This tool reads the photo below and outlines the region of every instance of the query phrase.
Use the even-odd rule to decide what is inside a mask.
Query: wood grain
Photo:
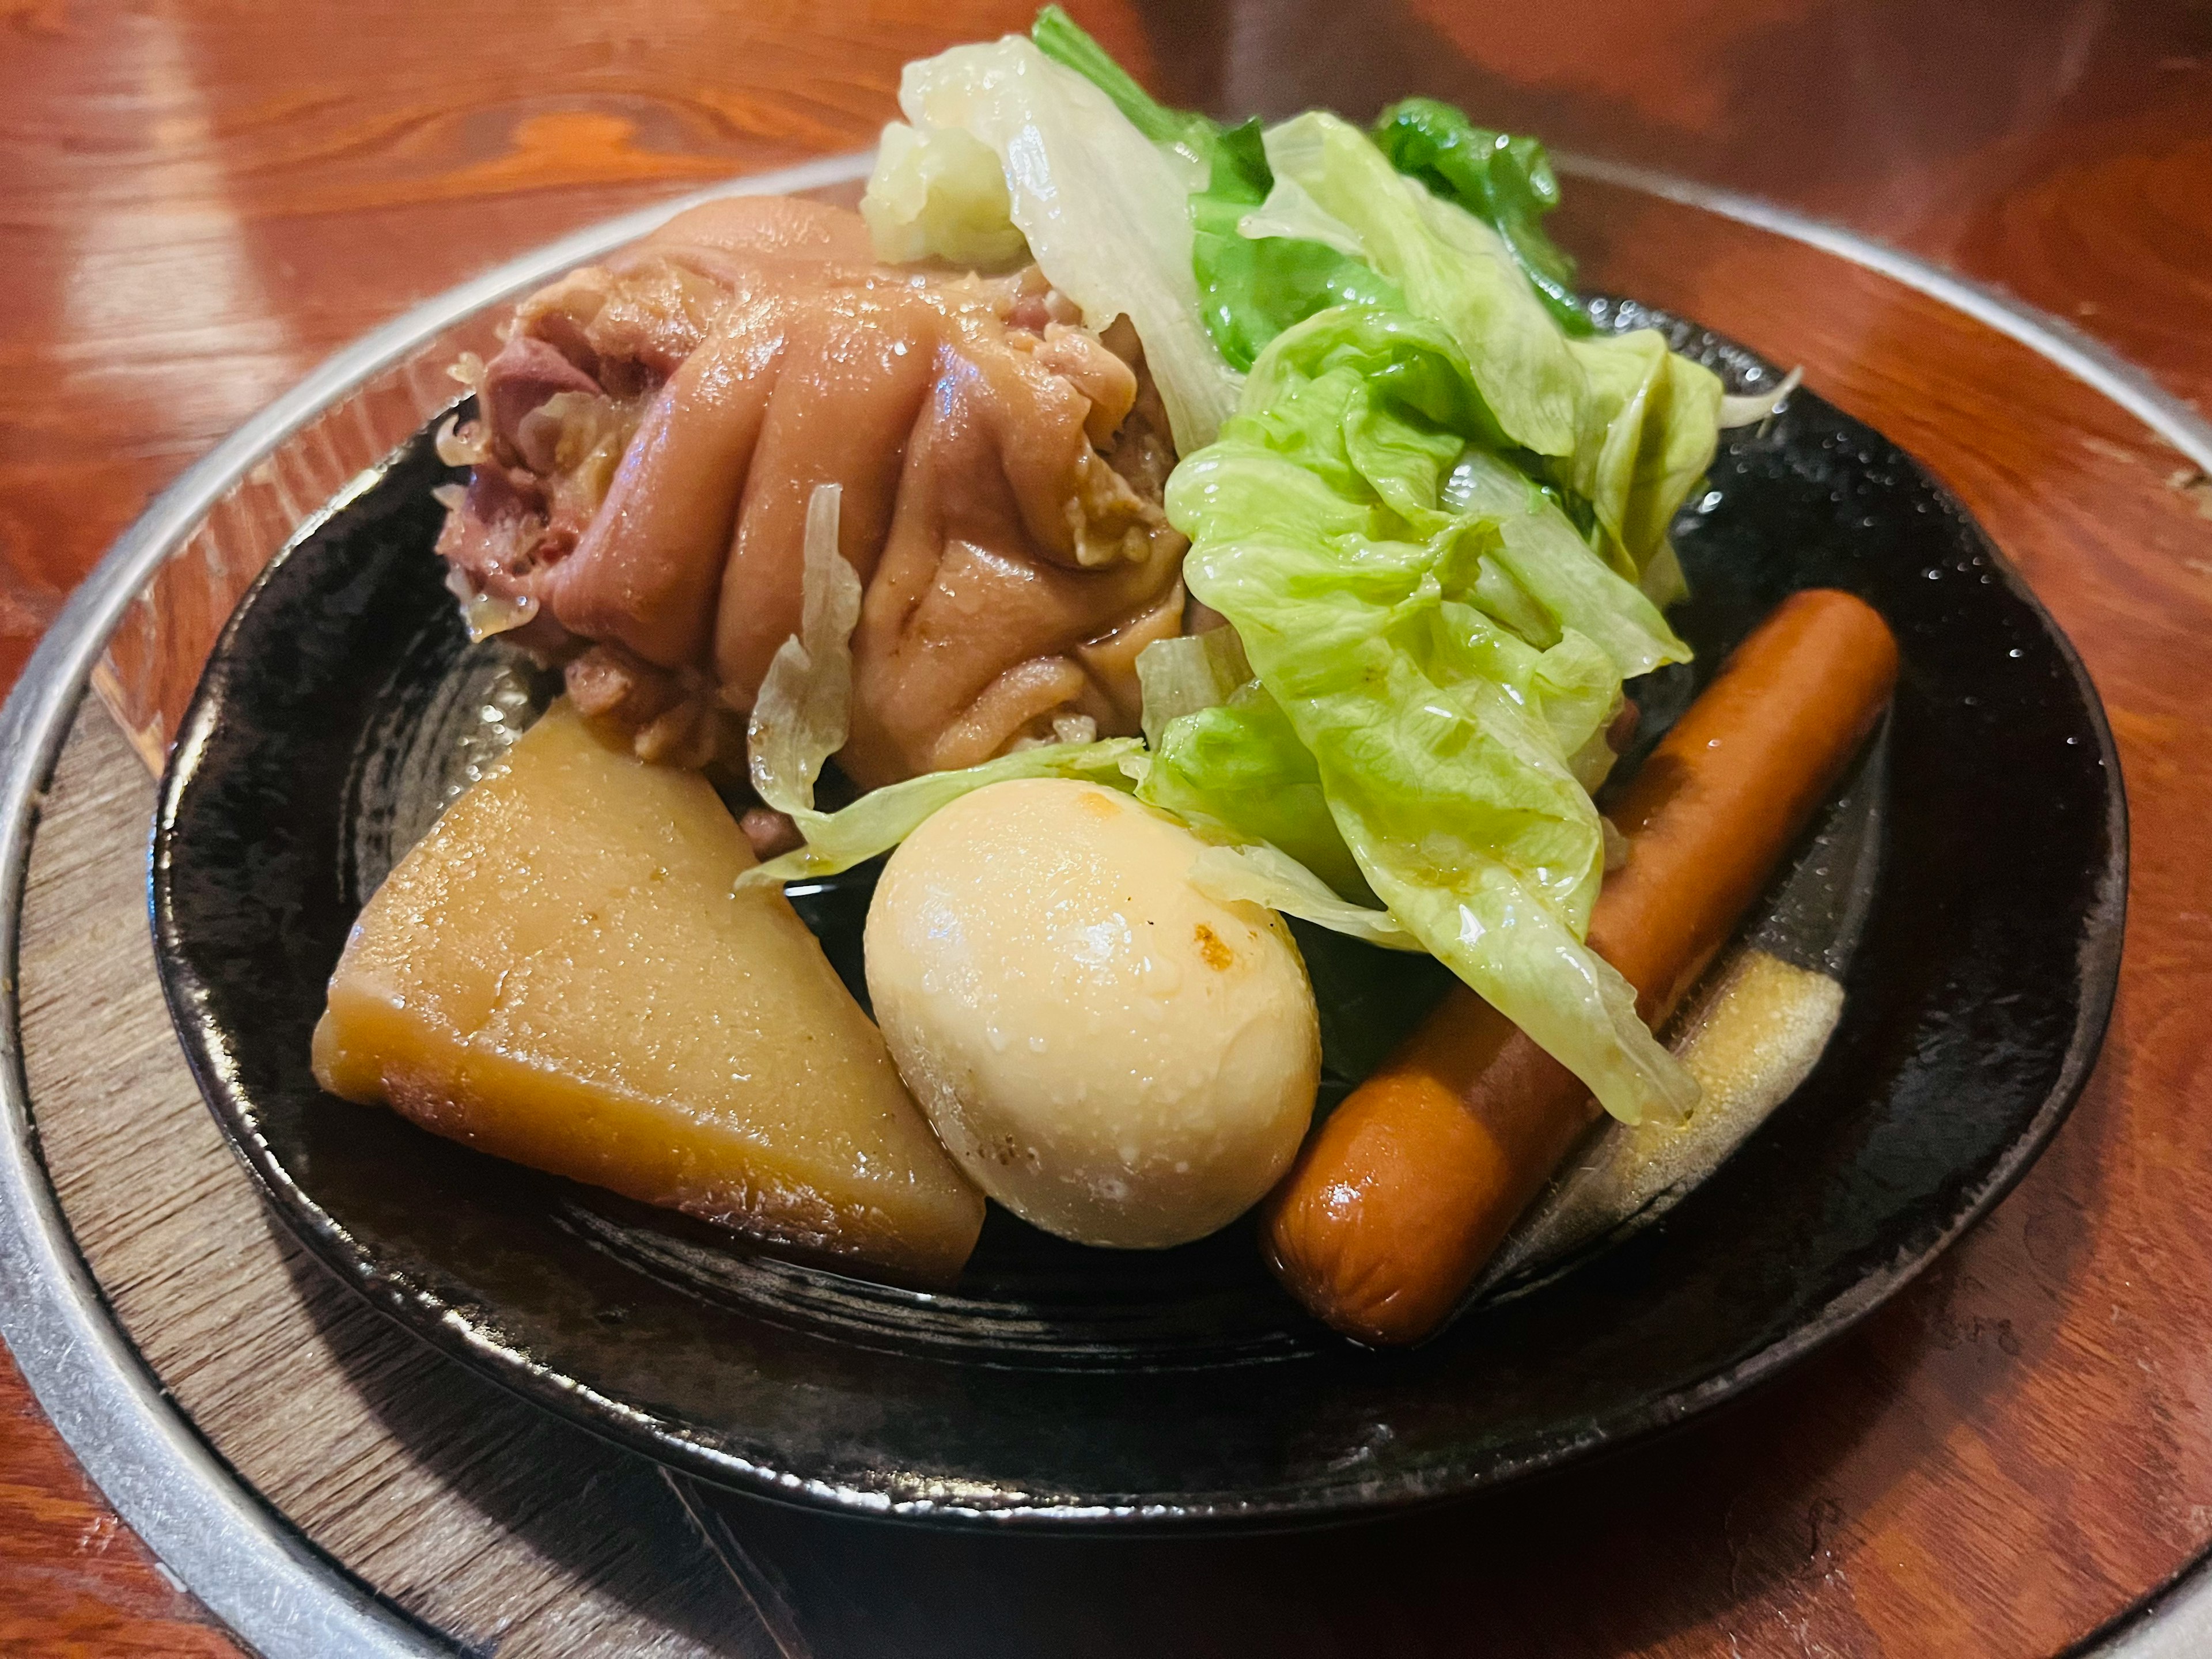
[[[2104,1072],[2052,1155],[1954,1261],[1861,1339],[1746,1409],[1772,1412],[1761,1449],[1708,1477],[1745,1492],[1723,1516],[1718,1555],[1652,1551],[1709,1593],[1721,1557],[1744,1602],[1741,1650],[1870,1650],[1850,1609],[1863,1597],[1907,1653],[1956,1633],[1994,1525],[2025,1509],[2054,1564],[1996,1626],[2011,1632],[2145,1591],[2205,1534],[2206,1277],[2185,1209],[2211,1158],[2184,1107],[2212,1086],[2206,879],[2193,850],[2211,803],[2197,692],[2212,581],[2206,486],[2140,428],[2002,342],[1863,278],[1743,238],[1689,262],[1660,210],[1583,191],[1564,232],[1596,279],[1687,310],[1779,356],[1838,365],[1823,387],[1923,454],[1966,491],[2080,641],[2113,709],[2136,817],[2135,912],[2122,1005]],[[1007,0],[711,5],[695,0],[592,6],[252,4],[241,0],[0,0],[0,677],[11,677],[70,586],[159,486],[330,349],[471,270],[654,194],[865,142],[887,114],[903,58],[1026,21]],[[1357,113],[1404,91],[1437,91],[1558,143],[1757,191],[1875,232],[2043,305],[2128,352],[2183,395],[2212,401],[2212,13],[2202,1],[1559,0],[1540,6],[1410,0],[1355,10],[1301,0],[1116,3],[1074,8],[1135,70],[1172,95],[1241,112],[1326,100]],[[200,1651],[211,1638],[128,1540],[88,1550],[88,1493],[0,1364],[0,1652]],[[1607,1627],[1614,1647],[1667,1639],[1663,1614],[1617,1607]],[[2141,1410],[2117,1446],[2098,1442],[2090,1423]],[[1507,1556],[1543,1577],[1534,1540]]]
[[[663,1659],[766,1654],[763,1635],[651,1466],[527,1406],[412,1340],[322,1271],[266,1214],[250,1179],[222,1141],[182,1062],[155,978],[143,911],[143,828],[152,811],[153,781],[102,708],[88,701],[47,794],[27,881],[19,968],[26,1065],[48,1170],[85,1258],[125,1329],[164,1387],[220,1455],[331,1556],[463,1648],[520,1658],[617,1651]]]
[[[41,1417],[11,1359],[0,1349],[0,1432],[7,1449],[0,1496],[0,1652],[72,1655],[232,1656],[237,1650],[191,1597],[164,1578],[149,1552],[115,1516]]]

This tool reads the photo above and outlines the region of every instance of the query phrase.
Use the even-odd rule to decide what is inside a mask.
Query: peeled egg
[[[1215,1231],[1256,1202],[1285,1170],[1304,1135],[1314,1104],[1321,1056],[1316,1006],[1302,960],[1282,919],[1262,907],[1208,898],[1188,878],[1202,844],[1189,831],[1113,789],[1070,780],[1001,781],[967,795],[929,817],[891,858],[872,899],[865,938],[867,981],[877,1017],[900,1073],[955,1160],[987,1193],[1036,1227],[1084,1243],[1124,1248],[1170,1247]]]

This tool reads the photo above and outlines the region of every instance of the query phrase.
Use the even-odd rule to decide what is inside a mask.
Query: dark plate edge
[[[1410,1510],[1493,1489],[1686,1422],[1754,1387],[1847,1331],[1909,1283],[2008,1194],[2054,1135],[2091,1077],[2114,1004],[2124,929],[2129,854],[2124,780],[2103,702],[2077,651],[2012,563],[1931,469],[1901,450],[1929,483],[1945,511],[1970,533],[2013,596],[2022,601],[2060,652],[2092,726],[2106,778],[2107,860],[2076,958],[2081,1006],[2058,1078],[2024,1131],[1926,1245],[1862,1279],[1787,1335],[1706,1377],[1509,1462],[1471,1470],[1444,1463],[1378,1480],[1294,1490],[1255,1499],[1226,1492],[1160,1504],[1128,1493],[1090,1504],[954,1504],[799,1478],[703,1445],[659,1419],[554,1374],[500,1343],[420,1285],[398,1285],[289,1176],[249,1127],[192,1016],[202,983],[185,963],[172,904],[170,841],[178,803],[191,776],[235,631],[274,573],[342,506],[380,478],[392,458],[371,469],[304,524],[248,590],[225,625],[185,714],[161,784],[149,848],[149,908],[164,999],[194,1079],[224,1136],[281,1218],[343,1283],[410,1331],[504,1387],[609,1440],[716,1486],[782,1503],[878,1519],[981,1528],[1093,1532],[1218,1531],[1332,1524]]]

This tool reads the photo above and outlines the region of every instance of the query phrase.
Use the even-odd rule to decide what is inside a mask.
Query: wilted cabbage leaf
[[[899,102],[915,137],[891,138],[902,157],[928,154],[944,132],[958,131],[996,157],[1007,199],[1006,216],[1048,279],[1080,308],[1087,323],[1102,329],[1125,314],[1139,335],[1182,453],[1208,442],[1235,404],[1239,377],[1216,349],[1202,319],[1194,269],[1189,194],[1205,183],[1204,164],[1155,143],[1092,81],[1051,59],[1029,40],[1011,36],[993,43],[961,46],[905,66]],[[895,171],[872,181],[865,208],[880,249],[896,250],[908,234],[928,242],[932,192]]]
[[[834,483],[817,485],[809,497],[803,544],[801,629],[777,648],[748,721],[749,772],[756,791],[769,807],[795,816],[811,812],[822,767],[848,738],[854,682],[850,638],[860,617],[863,588],[860,576],[839,550],[842,485]]]
[[[967,769],[927,774],[872,791],[835,813],[806,811],[792,814],[807,842],[800,848],[750,868],[738,877],[738,885],[777,884],[842,872],[896,846],[930,815],[965,794],[992,783],[1017,778],[1066,777],[1129,788],[1122,762],[1142,752],[1139,738],[1119,738],[1085,743],[1046,744],[1019,750]]]
[[[1434,193],[1458,204],[1496,230],[1561,326],[1572,334],[1588,333],[1592,327],[1572,289],[1574,263],[1544,232],[1540,220],[1559,204],[1559,189],[1543,145],[1533,137],[1510,135],[1478,126],[1462,111],[1432,99],[1416,97],[1395,104],[1378,118],[1372,135],[1378,147],[1397,171],[1418,179]]]
[[[1639,592],[1571,535],[1520,550],[1557,610],[1555,643],[1524,640],[1484,577],[1506,554],[1501,514],[1451,506],[1446,489],[1472,444],[1490,435],[1484,398],[1452,331],[1435,322],[1346,307],[1322,313],[1280,336],[1255,364],[1241,411],[1212,447],[1185,459],[1169,487],[1170,516],[1194,540],[1185,574],[1194,593],[1233,623],[1259,679],[1311,762],[1333,822],[1366,884],[1409,932],[1626,1119],[1686,1109],[1695,1087],[1636,1018],[1631,988],[1581,941],[1605,865],[1602,829],[1572,760],[1602,732],[1617,707],[1622,668],[1595,634],[1633,641],[1636,660],[1666,661],[1683,653]],[[1194,793],[1234,807],[1245,794],[1200,777]],[[1208,711],[1173,723],[1163,736],[1165,752]],[[1555,579],[1549,563],[1571,562],[1571,576]]]
[[[934,258],[989,271],[1009,268],[1028,257],[1027,241],[1012,222],[1003,171],[997,155],[962,129],[937,129],[925,133],[901,122],[884,127],[861,210],[878,258],[896,264]]]

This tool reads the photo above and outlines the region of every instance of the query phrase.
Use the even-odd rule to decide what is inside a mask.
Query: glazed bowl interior
[[[2048,1138],[2087,1074],[2117,974],[2126,837],[2116,761],[2096,697],[2062,635],[1957,504],[1893,445],[1804,392],[1764,428],[1732,434],[1674,533],[1693,596],[1674,617],[1698,660],[1638,687],[1653,738],[1738,639],[1789,592],[1837,586],[1869,599],[1898,633],[1905,670],[1884,741],[1880,878],[1855,922],[1842,1023],[1815,1073],[1736,1154],[1664,1219],[1519,1296],[1489,1299],[1412,1352],[1358,1350],[1313,1323],[1261,1268],[1249,1221],[1174,1252],[1103,1253],[1054,1241],[994,1209],[968,1273],[951,1294],[904,1291],[757,1255],[724,1233],[481,1155],[317,1090],[307,1059],[325,985],[365,894],[549,690],[509,653],[467,645],[431,550],[443,512],[430,491],[452,478],[423,430],[270,566],[230,618],[186,713],[162,787],[152,866],[157,958],[184,1045],[216,1117],[283,1218],[337,1273],[421,1336],[542,1403],[670,1464],[732,1487],[863,1514],[1043,1526],[1177,1527],[1311,1522],[1475,1490],[1680,1419],[1752,1383],[1874,1307],[1995,1201]],[[1328,1038],[1331,1092],[1354,1082],[1443,990],[1437,965],[1305,936]],[[872,872],[793,892],[850,983]],[[1736,384],[1771,368],[1694,325],[1625,303],[1598,304],[1603,326],[1658,325]]]

